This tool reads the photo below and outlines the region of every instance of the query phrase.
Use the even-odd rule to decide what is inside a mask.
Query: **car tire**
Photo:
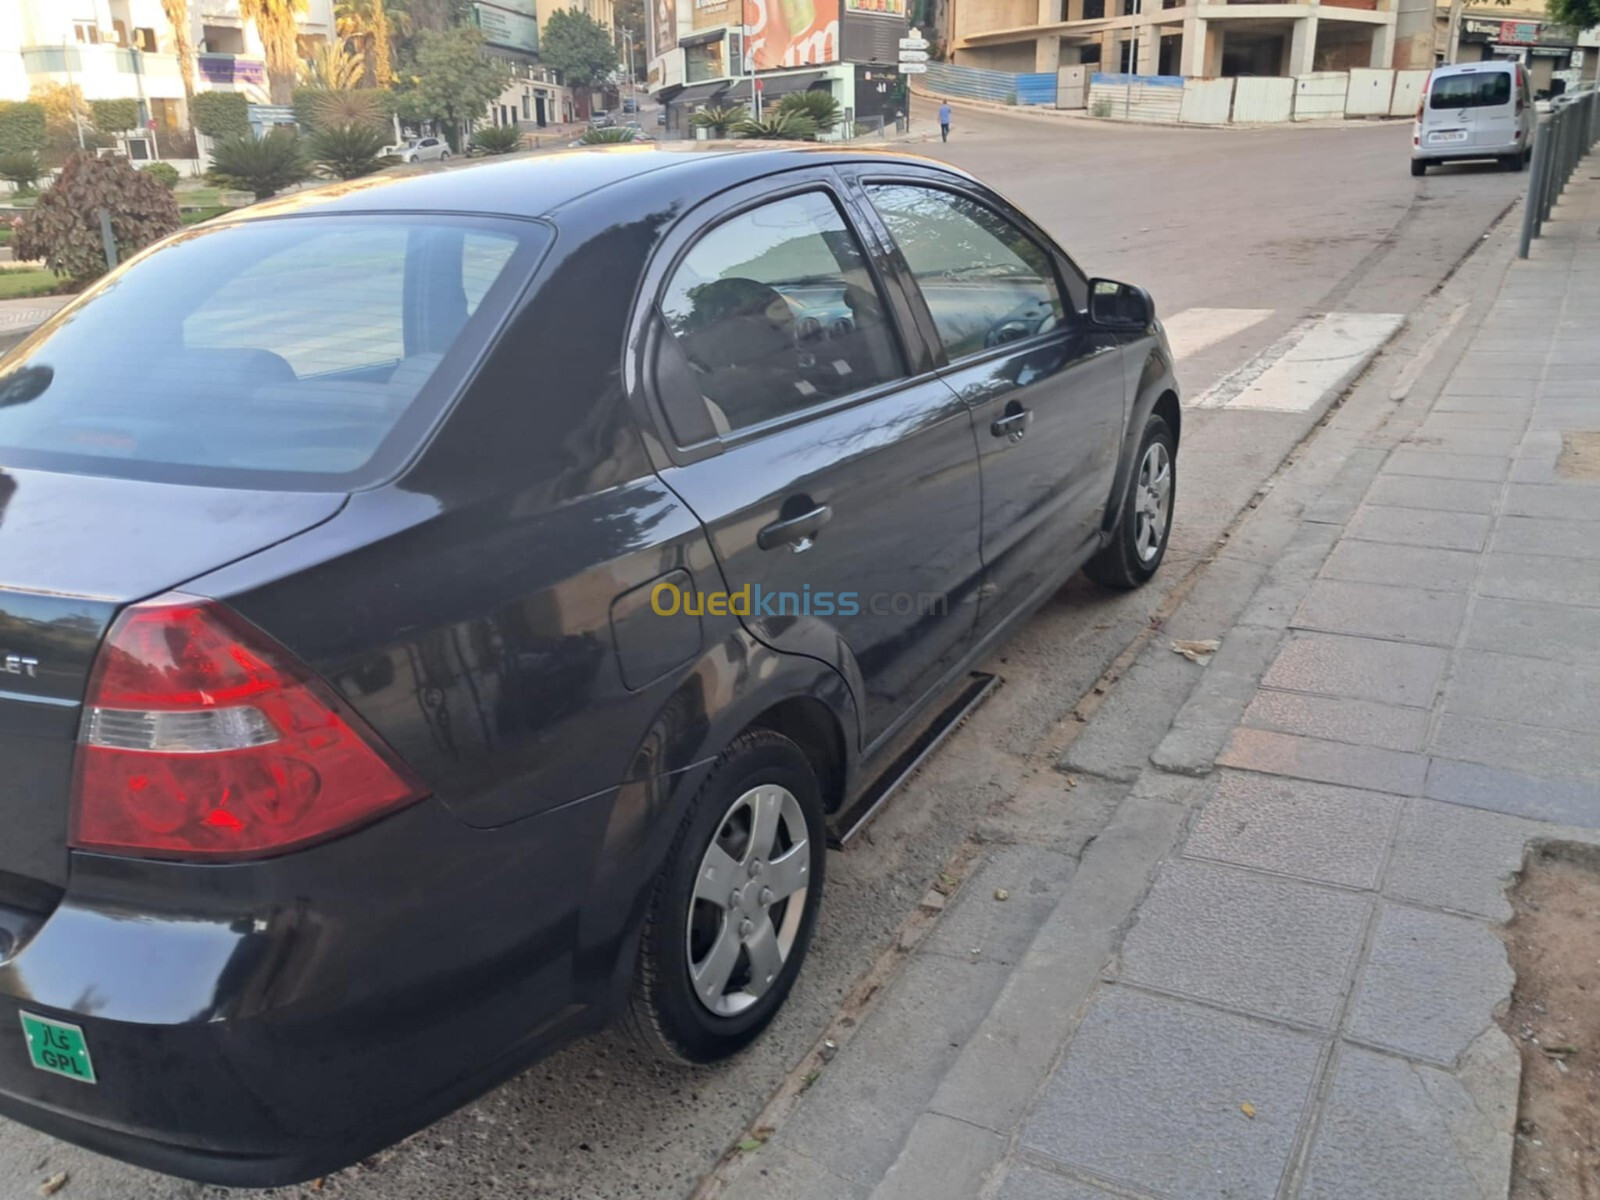
[[[447,160],[451,157],[449,152],[445,151],[440,154],[439,159],[442,162]]]
[[[1426,160],[1414,159],[1411,162],[1411,174],[1415,177],[1420,177],[1425,175],[1427,167]]]
[[[1523,153],[1519,153],[1506,157],[1501,160],[1503,167],[1507,170],[1513,172],[1519,172],[1523,170],[1526,161]]]
[[[1153,413],[1147,422],[1129,478],[1112,540],[1085,566],[1086,575],[1103,586],[1120,589],[1133,589],[1147,582],[1161,565],[1168,543],[1176,496],[1176,438],[1165,419]]]
[[[648,905],[625,1024],[638,1043],[658,1057],[686,1064],[710,1063],[734,1055],[757,1038],[782,1006],[800,969],[812,933],[824,883],[826,843],[820,787],[809,761],[792,739],[760,727],[743,733],[720,755],[687,811]],[[795,890],[774,897],[768,885]]]

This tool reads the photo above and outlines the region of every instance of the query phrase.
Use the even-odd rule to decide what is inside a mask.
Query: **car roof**
[[[1512,60],[1483,60],[1473,63],[1442,64],[1433,68],[1432,73],[1435,77],[1466,73],[1481,73],[1487,71],[1512,71],[1518,64]]]
[[[394,212],[415,211],[504,215],[529,218],[550,216],[573,201],[651,175],[653,187],[663,184],[701,195],[786,170],[832,162],[914,162],[961,177],[965,174],[942,163],[912,155],[791,147],[767,149],[694,149],[692,144],[645,143],[580,149],[497,162],[481,162],[423,173],[381,174],[328,185],[240,209],[235,219],[319,213]]]

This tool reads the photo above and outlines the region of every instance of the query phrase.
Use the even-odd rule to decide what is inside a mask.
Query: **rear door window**
[[[0,456],[9,464],[88,473],[254,487],[349,488],[380,478],[413,451],[436,414],[418,408],[417,400],[456,341],[494,321],[547,237],[542,226],[396,217],[315,217],[251,222],[192,233],[116,275],[0,370]]]
[[[727,218],[692,246],[670,278],[660,306],[673,342],[662,351],[680,357],[688,370],[672,373],[657,364],[658,387],[677,377],[699,392],[718,433],[727,433],[794,414],[903,376],[904,364],[883,302],[860,245],[831,197],[819,190],[786,197]]]
[[[1511,72],[1502,70],[1449,75],[1436,78],[1430,90],[1429,108],[1437,110],[1503,106],[1510,103],[1512,97]]]

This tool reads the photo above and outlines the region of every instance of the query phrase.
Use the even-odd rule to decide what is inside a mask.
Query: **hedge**
[[[31,101],[11,102],[0,101],[0,151],[21,152],[42,150],[45,144],[46,128],[45,113],[42,106]]]
[[[104,133],[120,133],[135,129],[139,124],[139,108],[137,100],[129,98],[122,99],[102,100],[97,99],[90,101],[93,122],[96,128]]]
[[[214,139],[225,139],[231,137],[250,136],[252,132],[248,117],[248,108],[245,96],[240,93],[218,92],[203,92],[194,96],[191,107],[194,126],[201,133]]]

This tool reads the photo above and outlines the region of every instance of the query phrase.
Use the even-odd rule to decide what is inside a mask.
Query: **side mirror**
[[[1094,279],[1089,282],[1089,319],[1092,324],[1109,329],[1132,331],[1147,329],[1154,321],[1154,306],[1147,292],[1136,286],[1103,279]]]

